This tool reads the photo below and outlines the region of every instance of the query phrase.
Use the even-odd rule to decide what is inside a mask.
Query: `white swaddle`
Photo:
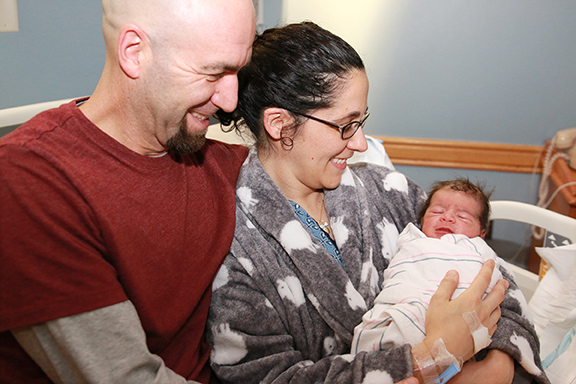
[[[373,309],[365,314],[363,321],[356,329],[352,350],[378,350],[383,345],[390,342],[399,345],[408,342],[413,346],[419,344],[425,337],[425,316],[431,296],[435,293],[440,282],[449,270],[456,269],[460,275],[460,283],[452,298],[456,298],[470,285],[486,260],[493,259],[499,264],[499,260],[493,250],[479,237],[471,239],[464,235],[448,234],[439,239],[429,238],[412,224],[408,224],[398,239],[398,250],[384,274],[385,284],[382,291],[376,299]],[[489,293],[498,280],[502,278],[499,268],[495,268],[488,291]]]

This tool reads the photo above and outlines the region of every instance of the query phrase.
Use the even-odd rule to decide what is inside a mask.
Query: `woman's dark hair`
[[[283,108],[291,112],[296,121],[300,118],[296,113],[308,114],[314,110],[330,107],[343,78],[353,70],[364,70],[364,65],[361,58],[351,46],[339,37],[311,22],[304,22],[266,30],[257,36],[253,44],[252,56],[250,62],[238,72],[239,85],[238,104],[234,112],[228,113],[221,110],[216,114],[221,123],[227,126],[231,124],[237,129],[246,125],[255,136],[259,146],[265,145],[265,135],[262,119],[264,110],[270,107]]]
[[[481,212],[479,219],[481,229],[487,230],[488,228],[490,213],[490,208],[489,199],[493,191],[486,191],[484,185],[477,185],[473,183],[466,178],[458,178],[453,180],[439,181],[433,184],[426,201],[420,210],[419,217],[420,223],[431,203],[432,196],[440,190],[447,187],[453,190],[466,193],[474,197],[480,206]]]

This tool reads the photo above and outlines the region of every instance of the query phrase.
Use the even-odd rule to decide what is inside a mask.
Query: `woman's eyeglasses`
[[[362,117],[360,121],[353,121],[348,123],[344,125],[340,125],[320,119],[316,117],[309,115],[292,111],[290,112],[316,121],[327,125],[333,128],[340,130],[342,140],[351,139],[358,130],[364,126],[370,114],[367,110],[363,117]]]

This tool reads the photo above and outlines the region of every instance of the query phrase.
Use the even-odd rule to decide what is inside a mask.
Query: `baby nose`
[[[454,214],[448,211],[443,214],[440,219],[443,221],[448,222],[454,222],[455,220]]]

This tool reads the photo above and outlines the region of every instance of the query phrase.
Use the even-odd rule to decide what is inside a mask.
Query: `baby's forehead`
[[[482,205],[477,196],[473,192],[469,192],[452,189],[451,186],[447,186],[440,189],[433,194],[431,198],[430,205],[447,205],[451,206],[456,205],[463,209],[469,209],[473,207],[478,209],[480,212],[482,209]]]

